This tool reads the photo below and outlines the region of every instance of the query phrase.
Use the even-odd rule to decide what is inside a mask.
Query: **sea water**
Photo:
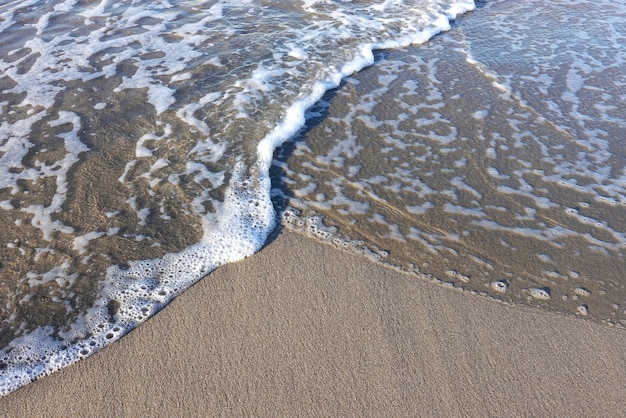
[[[442,284],[514,304],[529,305],[622,327],[626,324],[626,55],[626,2],[548,1],[523,1],[495,1],[478,3],[478,10],[459,19],[451,30],[423,45],[377,53],[375,65],[347,78],[340,89],[326,95],[310,112],[311,122],[296,140],[279,150],[274,170],[283,183],[273,193],[289,205],[283,216],[285,224],[369,255],[378,260]]]
[[[471,0],[350,1],[216,0],[203,1],[131,0],[121,1],[25,0],[0,4],[0,395],[89,355],[128,332],[167,304],[172,298],[221,264],[247,257],[259,249],[277,222],[270,196],[269,170],[275,148],[305,125],[304,112],[344,78],[373,62],[372,50],[422,43],[449,26],[449,20],[475,6]]]
[[[449,28],[449,20],[475,7],[472,1],[101,1],[30,1],[11,2],[0,7],[0,391],[4,394],[93,353],[146,320],[180,292],[222,264],[254,254],[277,224],[275,206],[286,227],[303,228],[423,277],[509,302],[529,304],[619,325],[624,318],[624,134],[624,57],[620,47],[625,37],[623,2],[486,2],[444,36],[429,38]]]

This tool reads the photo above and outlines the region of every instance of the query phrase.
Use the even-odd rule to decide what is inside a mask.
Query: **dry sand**
[[[626,332],[570,318],[505,305],[438,286],[386,268],[291,232],[285,232],[254,257],[218,269],[129,335],[86,360],[29,385],[0,400],[0,415],[10,417],[97,417],[310,416],[516,416],[622,416],[626,408]]]

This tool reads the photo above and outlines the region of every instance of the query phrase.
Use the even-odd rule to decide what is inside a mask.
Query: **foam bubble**
[[[534,287],[536,288],[532,288],[528,289],[531,297],[538,300],[547,300],[551,299],[551,291],[550,289],[546,287],[538,288]]]
[[[580,287],[579,287],[575,289],[574,288],[574,293],[579,296],[588,296],[592,293],[590,291],[584,288]]]
[[[503,280],[499,281],[495,281],[490,284],[490,287],[494,290],[500,293],[503,293],[507,291],[508,287],[508,282]]]

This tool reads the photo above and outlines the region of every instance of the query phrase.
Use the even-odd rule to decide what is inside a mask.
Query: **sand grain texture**
[[[218,269],[129,335],[86,360],[29,385],[0,400],[0,415],[8,417],[43,416],[119,417],[164,416],[452,416],[620,416],[626,409],[626,333],[583,321],[505,305],[437,286],[374,264],[369,261],[291,232],[285,232],[254,257]]]

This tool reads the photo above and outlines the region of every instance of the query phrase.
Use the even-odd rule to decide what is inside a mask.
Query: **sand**
[[[0,399],[0,415],[10,417],[38,417],[253,416],[517,416],[621,416],[626,409],[626,331],[541,311],[511,306],[452,290],[382,267],[363,258],[285,230],[256,256],[218,269],[126,337],[89,358]]]

